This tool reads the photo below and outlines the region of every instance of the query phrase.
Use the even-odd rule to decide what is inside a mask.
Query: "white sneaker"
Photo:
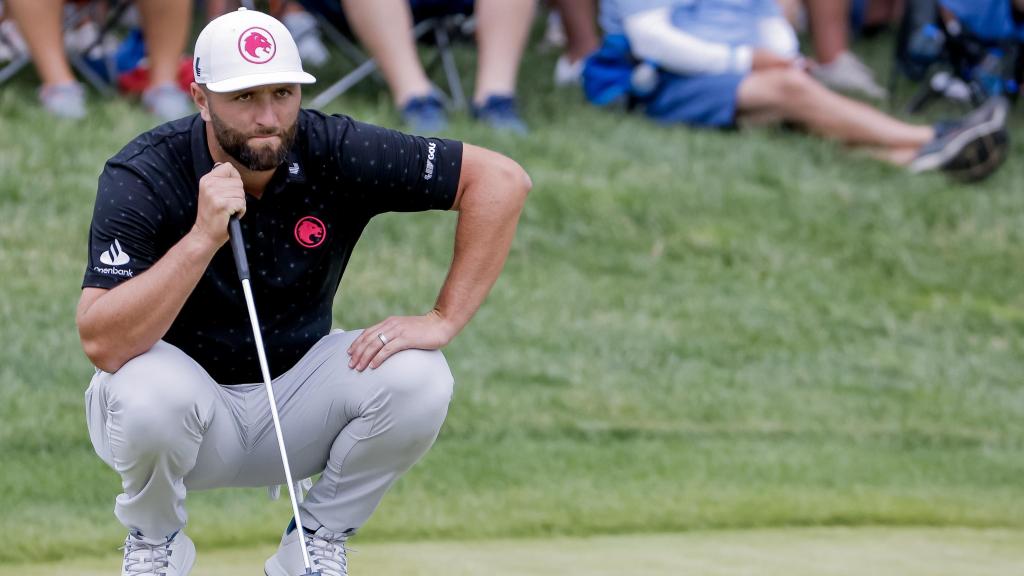
[[[814,65],[811,69],[812,75],[828,87],[842,91],[859,93],[872,99],[885,99],[888,94],[887,90],[878,84],[871,69],[861,62],[856,56],[849,52],[843,52],[832,63]]]
[[[185,533],[180,532],[168,539],[157,541],[152,541],[129,534],[125,541],[124,548],[124,558],[122,568],[122,576],[187,576],[190,572],[195,561],[196,553],[194,544]]]
[[[554,81],[556,86],[561,87],[571,86],[580,84],[581,82],[585,58],[581,58],[575,62],[570,62],[569,57],[564,54],[558,58],[554,71]]]
[[[283,16],[282,22],[294,38],[302,61],[316,67],[323,66],[329,58],[329,52],[321,39],[318,22],[315,16],[305,11],[291,12]]]
[[[312,571],[322,576],[348,576],[347,558],[345,546],[348,536],[333,533],[322,527],[314,533],[305,535]],[[306,574],[297,530],[291,523],[282,538],[278,551],[265,562],[265,576],[298,576]]]

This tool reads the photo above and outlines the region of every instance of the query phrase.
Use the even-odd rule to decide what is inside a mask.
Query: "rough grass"
[[[535,183],[506,272],[473,323],[445,350],[458,384],[450,416],[433,451],[392,491],[359,541],[664,532],[725,527],[903,525],[1024,528],[1024,261],[1024,174],[1018,142],[1005,169],[981,186],[963,187],[933,175],[916,177],[804,135],[769,129],[738,134],[659,128],[641,119],[586,107],[577,92],[554,90],[549,78],[555,56],[530,49],[521,74],[524,113],[534,132],[527,139],[500,137],[458,116],[449,135],[506,152],[526,166]],[[120,482],[90,451],[81,398],[92,370],[78,348],[73,320],[96,179],[104,161],[152,121],[128,102],[91,100],[92,116],[80,125],[54,122],[32,104],[35,79],[28,73],[0,91],[0,532],[0,562],[54,559],[109,552],[124,535],[110,511]],[[336,323],[357,328],[394,313],[420,313],[431,306],[449,261],[453,214],[383,216],[370,225],[354,257],[335,307]],[[273,543],[288,517],[287,505],[267,502],[259,490],[225,490],[191,495],[189,532],[203,549]],[[330,107],[370,121],[396,124],[387,95],[367,83]],[[1018,134],[1023,123],[1017,110],[1012,129]]]

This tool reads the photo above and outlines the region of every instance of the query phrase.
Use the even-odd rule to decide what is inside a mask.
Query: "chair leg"
[[[315,108],[321,108],[335,99],[350,89],[365,78],[371,75],[377,68],[376,62],[372,59],[368,59],[351,72],[330,86],[322,92],[311,101],[311,106]]]
[[[31,58],[26,54],[21,54],[0,69],[0,86],[6,82],[31,62]]]
[[[436,26],[434,30],[437,46],[451,95],[453,108],[457,110],[462,110],[466,108],[466,100],[457,66],[456,65],[449,37],[447,32],[442,23]]]

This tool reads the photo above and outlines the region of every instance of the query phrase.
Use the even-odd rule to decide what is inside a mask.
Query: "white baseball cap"
[[[316,81],[313,76],[303,71],[297,47],[291,35],[280,21],[264,13],[241,8],[236,11],[221,16],[213,20],[201,31],[195,46],[193,65],[196,83],[205,85],[212,92],[230,92],[258,86],[273,84],[308,84]]]

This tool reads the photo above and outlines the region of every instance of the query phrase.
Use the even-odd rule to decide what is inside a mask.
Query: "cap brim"
[[[230,92],[261,86],[276,84],[310,84],[316,82],[316,78],[305,72],[269,72],[257,74],[251,74],[205,84],[208,90],[219,93]]]

